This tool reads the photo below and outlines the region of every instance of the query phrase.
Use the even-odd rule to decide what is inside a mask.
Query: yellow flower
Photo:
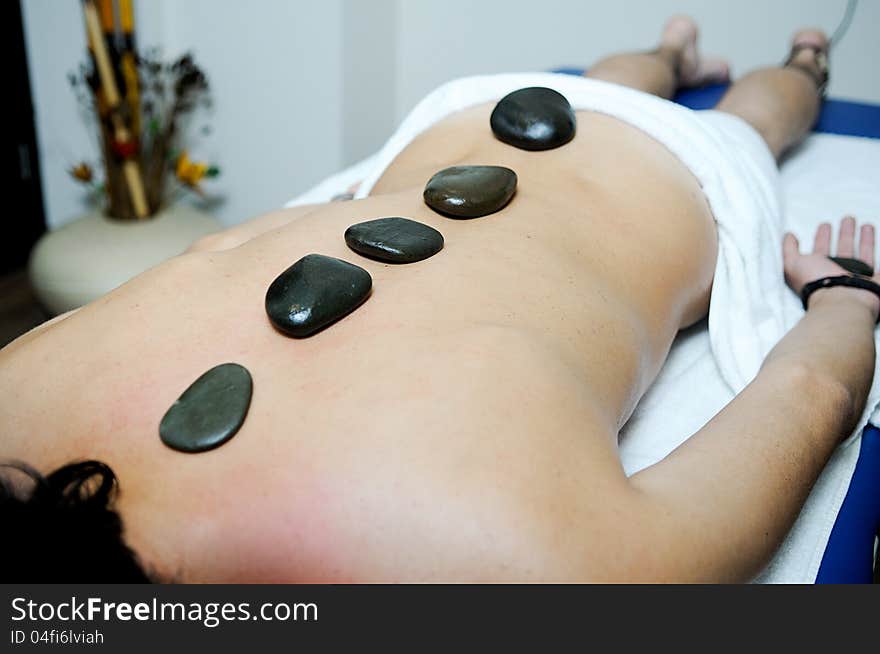
[[[207,174],[209,167],[207,163],[203,162],[192,162],[189,158],[187,151],[185,149],[178,157],[176,165],[176,175],[179,180],[186,185],[192,187],[197,187],[200,180]]]
[[[79,181],[87,183],[91,182],[93,178],[93,172],[90,166],[83,161],[68,171],[73,177]]]

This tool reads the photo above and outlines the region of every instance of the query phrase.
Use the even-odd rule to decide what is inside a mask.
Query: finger
[[[814,242],[813,253],[828,256],[830,253],[831,227],[830,223],[822,223],[817,229]]]
[[[841,220],[837,245],[838,256],[851,258],[854,256],[855,220],[852,216],[847,216]]]
[[[859,242],[859,259],[873,267],[875,266],[875,230],[873,224],[865,224],[861,226]]]
[[[783,258],[786,265],[795,259],[799,254],[799,243],[797,237],[792,233],[789,232],[785,234],[783,241]]]

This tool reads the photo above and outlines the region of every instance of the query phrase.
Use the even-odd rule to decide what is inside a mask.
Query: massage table
[[[784,543],[771,564],[754,581],[768,583],[871,583],[876,553],[876,535],[880,530],[880,428],[869,422],[859,438],[847,441],[834,456],[842,460],[841,450],[856,463],[853,467],[832,459],[828,467],[838,466],[834,479],[823,473],[812,493],[822,497],[821,502],[809,500],[794,529],[801,543],[800,552]],[[793,230],[803,243],[811,243],[815,224],[823,220],[835,221],[848,212],[875,224],[880,218],[880,106],[832,99],[825,102],[813,135],[783,163],[781,174],[787,229]],[[707,329],[705,321],[680,333],[659,378],[643,398],[621,435],[620,452],[627,475],[656,462],[709,420],[720,407],[707,405],[704,412],[669,411],[664,420],[682,435],[679,442],[652,442],[657,407],[676,407],[675,383],[691,395],[699,395],[702,379],[716,377]],[[370,157],[332,176],[290,201],[287,206],[329,201],[344,195],[347,188],[363,179],[374,163],[374,157]],[[680,92],[673,100],[694,110],[714,107],[727,85],[714,85]],[[799,562],[798,566],[785,565],[786,556],[803,558],[803,540],[827,543],[811,554],[816,561]],[[583,69],[563,68],[554,72],[582,75]],[[861,198],[862,203],[849,204],[843,198]],[[806,221],[791,223],[791,217],[806,217]],[[720,378],[711,383],[724,385]],[[861,184],[853,189],[849,183]]]

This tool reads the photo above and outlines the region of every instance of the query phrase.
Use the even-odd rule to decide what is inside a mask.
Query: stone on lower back
[[[517,182],[516,173],[508,168],[499,166],[477,165],[463,165],[446,168],[435,174],[427,183],[423,195],[425,203],[439,213],[454,218],[465,219],[476,218],[497,212],[509,202],[515,193]]]
[[[252,394],[252,379],[247,369],[235,363],[225,363],[210,369],[189,386],[162,418],[159,429],[161,441],[169,447],[182,452],[197,453],[215,448],[226,442],[236,434],[242,425],[248,412]]]
[[[490,120],[491,129],[498,139],[518,148],[533,151],[553,149],[565,144],[574,139],[576,128],[576,117],[569,102],[564,96],[552,89],[540,87],[531,87],[514,91],[500,100],[493,111]]]
[[[265,298],[265,306],[269,319],[276,328],[288,335],[299,338],[310,336],[338,320],[358,307],[368,297],[372,284],[372,279],[368,272],[360,267],[342,260],[320,254],[309,254],[298,261],[276,278],[268,288]]]
[[[354,251],[364,256],[392,263],[411,263],[431,257],[443,248],[444,240],[441,233],[428,225],[402,217],[387,217],[359,223],[351,226],[347,229],[344,236],[347,244]]]

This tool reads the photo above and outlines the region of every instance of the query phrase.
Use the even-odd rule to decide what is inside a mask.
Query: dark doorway
[[[0,171],[4,203],[0,216],[0,347],[45,320],[46,316],[38,304],[30,287],[25,269],[31,249],[40,236],[46,231],[35,130],[33,106],[29,81],[21,8],[18,0],[0,2],[0,51],[6,64],[6,90],[2,96],[4,121],[0,143]]]
[[[2,134],[2,157],[0,161],[0,171],[6,202],[0,227],[0,275],[21,269],[26,263],[32,246],[46,229],[40,179],[39,158],[36,143],[33,106],[29,81],[21,8],[18,1],[0,2],[0,13],[2,60],[6,62],[7,86],[3,99],[6,108],[2,113],[7,116]]]

